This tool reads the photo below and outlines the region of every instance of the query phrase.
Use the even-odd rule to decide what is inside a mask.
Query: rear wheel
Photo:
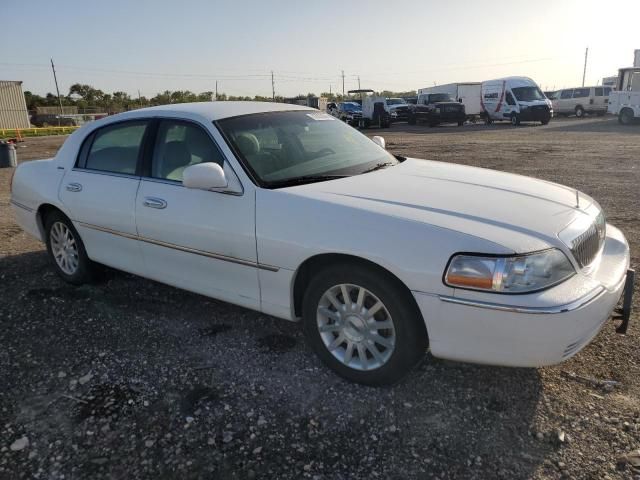
[[[517,113],[512,113],[510,118],[512,126],[516,126],[520,125],[520,119]]]
[[[628,125],[632,123],[634,118],[634,115],[632,110],[628,108],[624,108],[619,114],[618,119],[619,123],[624,125]]]
[[[356,265],[335,265],[322,270],[311,280],[303,299],[303,324],[306,340],[323,362],[330,368],[348,380],[370,385],[384,385],[396,382],[406,375],[413,366],[426,355],[427,339],[423,323],[409,295],[395,282],[377,270]]]
[[[80,284],[88,282],[93,278],[94,268],[93,264],[86,254],[86,250],[78,233],[69,219],[60,212],[53,212],[48,214],[45,220],[46,243],[48,252],[56,271],[61,278],[66,281],[73,284]]]
[[[576,117],[580,118],[584,117],[585,113],[584,108],[581,106],[577,106],[575,109],[575,113]]]
[[[486,125],[490,125],[494,122],[493,121],[487,112],[483,117],[484,122]]]

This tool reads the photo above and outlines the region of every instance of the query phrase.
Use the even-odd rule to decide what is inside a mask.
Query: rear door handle
[[[153,197],[145,197],[143,203],[143,205],[150,208],[163,209],[167,207],[167,202],[164,200],[159,198]]]
[[[66,185],[66,190],[72,192],[78,192],[82,191],[82,185],[78,183],[70,183]]]

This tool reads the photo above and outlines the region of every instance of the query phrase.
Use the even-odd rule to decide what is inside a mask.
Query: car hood
[[[594,202],[591,198],[568,187],[520,175],[455,164],[414,159],[407,159],[399,165],[368,173],[341,179],[286,188],[289,193],[358,209],[363,209],[382,215],[388,215],[452,230],[482,238],[500,245],[511,252],[523,253],[555,246],[566,249],[557,236],[560,231],[579,216],[588,215],[585,209]],[[580,208],[575,208],[578,194]]]

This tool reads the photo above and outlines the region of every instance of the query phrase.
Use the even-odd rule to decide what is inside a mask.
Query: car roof
[[[138,117],[149,115],[160,115],[164,113],[179,113],[202,116],[211,121],[220,120],[226,118],[250,114],[285,111],[294,111],[303,110],[318,111],[312,108],[293,104],[251,101],[213,101],[211,102],[200,102],[172,104],[144,108],[121,114],[121,118],[125,116]]]

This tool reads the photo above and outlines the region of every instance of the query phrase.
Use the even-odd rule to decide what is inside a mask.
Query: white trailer
[[[442,93],[449,94],[453,100],[462,103],[465,107],[465,111],[468,117],[472,117],[479,116],[482,111],[481,96],[481,82],[466,82],[464,83],[454,83],[430,87],[424,88],[418,90],[418,95],[423,94],[433,94]]]
[[[620,123],[625,124],[630,124],[635,119],[640,118],[640,67],[624,68],[620,69],[617,81],[616,89],[610,93],[608,105],[608,112],[617,116]]]

